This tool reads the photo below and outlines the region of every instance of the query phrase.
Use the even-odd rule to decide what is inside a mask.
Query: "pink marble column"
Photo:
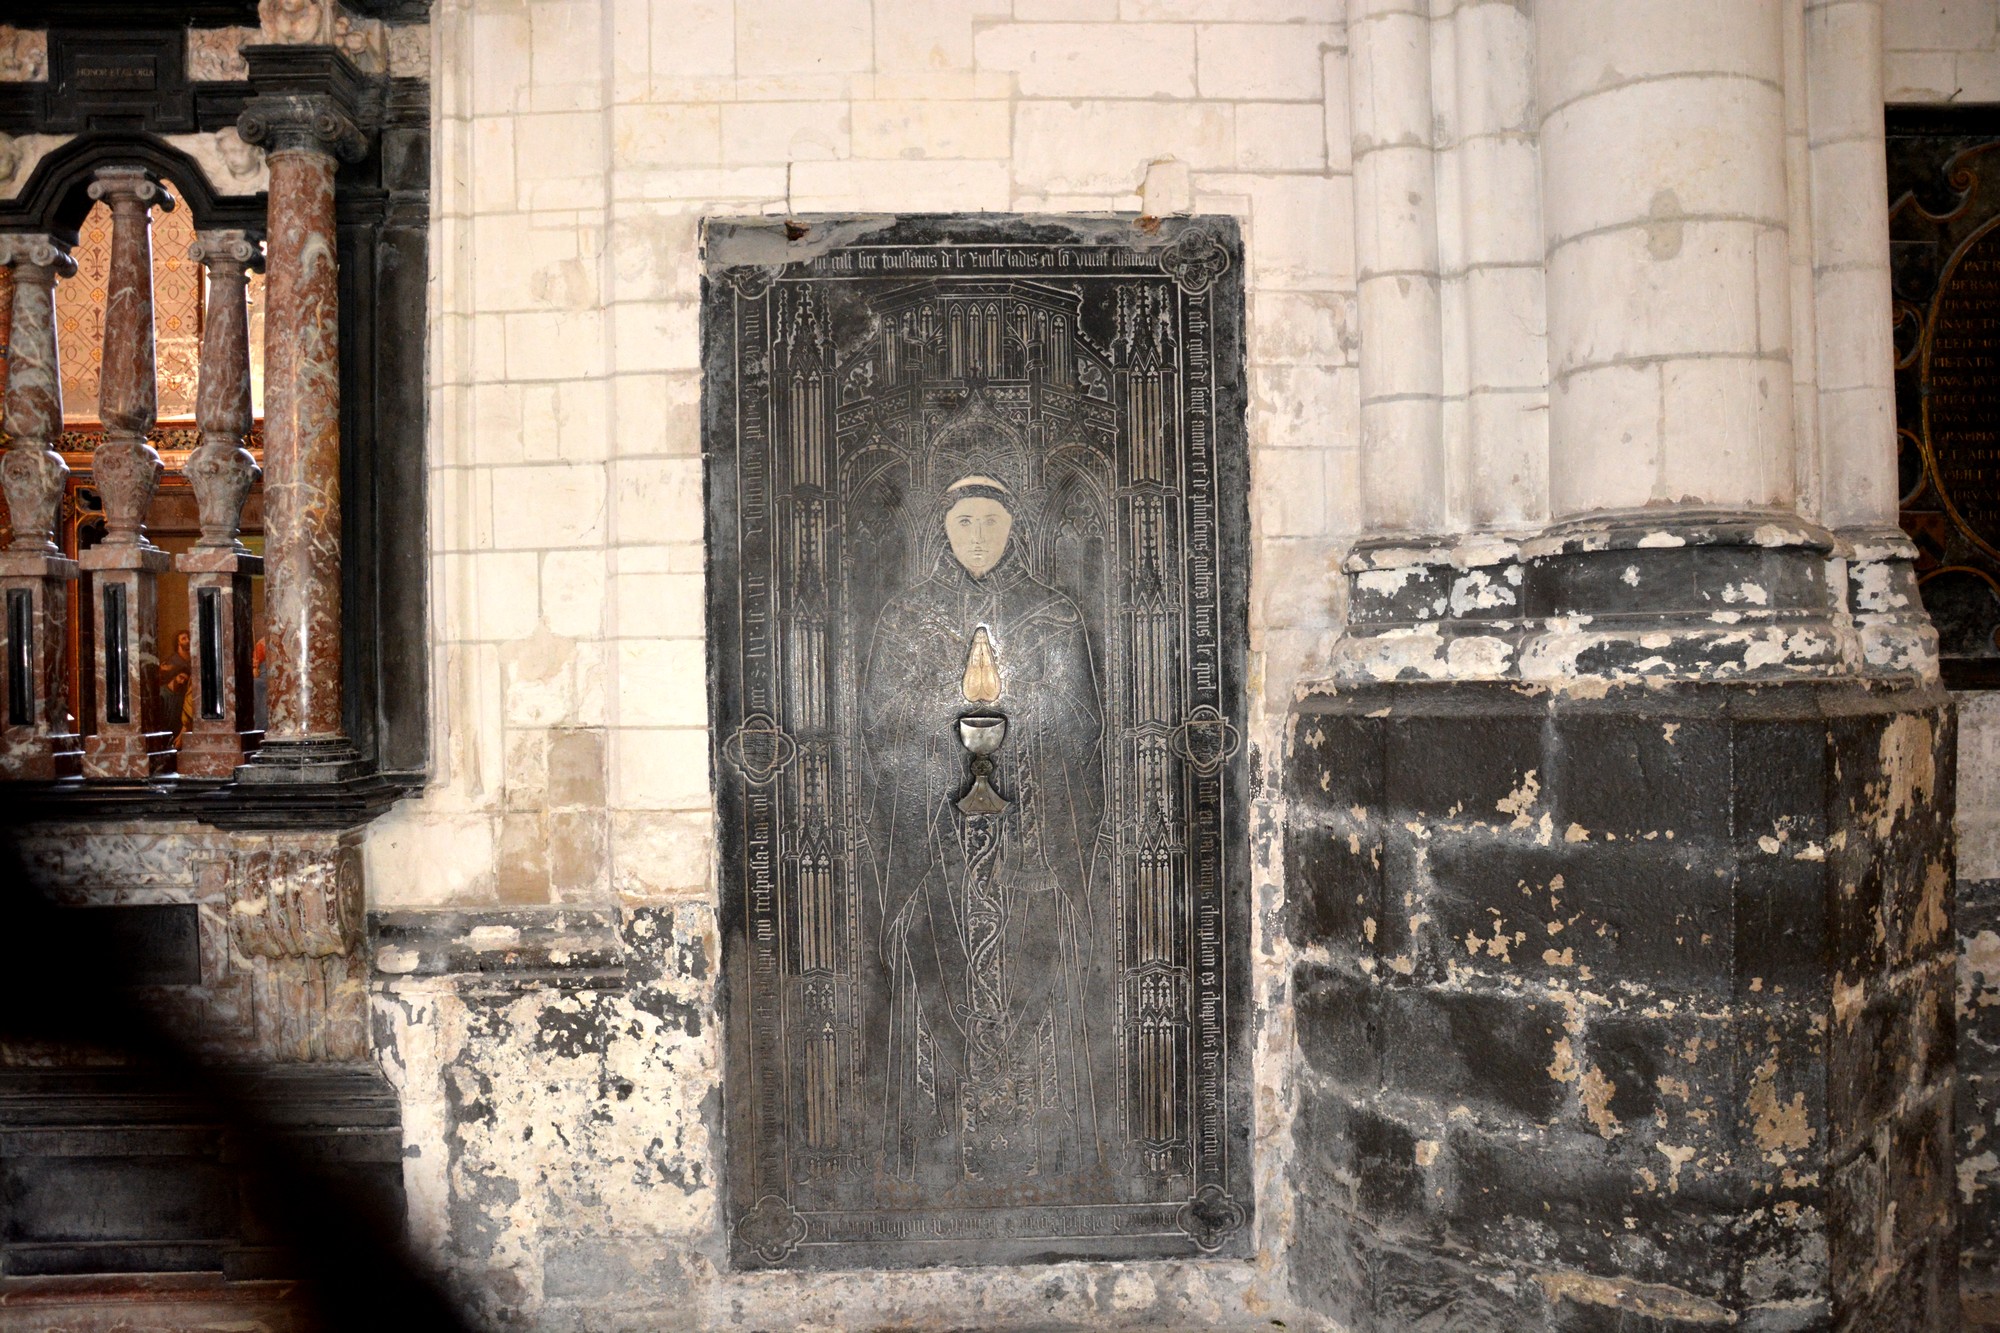
[[[0,778],[17,780],[74,777],[80,772],[81,745],[69,708],[66,652],[69,599],[77,565],[63,556],[56,539],[57,520],[69,470],[55,446],[63,424],[54,309],[54,282],[76,272],[67,250],[47,235],[0,234],[0,263],[11,268],[13,279],[4,426],[8,438],[0,469],[11,521],[11,542],[0,554],[0,627],[6,650],[4,729],[0,729]]]
[[[326,99],[309,95],[255,99],[238,124],[245,141],[266,143],[270,173],[266,298],[264,510],[268,689],[267,730],[259,754],[237,776],[246,781],[334,780],[352,774],[359,758],[344,733],[342,674],[340,436],[337,242],[334,204],[336,157],[357,155],[362,141],[353,123]]]
[[[108,532],[98,546],[80,554],[79,565],[89,573],[95,627],[98,690],[96,730],[85,742],[83,768],[86,777],[141,779],[174,771],[171,723],[162,717],[158,681],[158,573],[171,567],[171,557],[148,541],[144,523],[164,468],[147,437],[156,420],[157,395],[153,318],[150,212],[155,205],[170,210],[174,201],[143,167],[100,167],[88,193],[111,208],[112,236],[103,342],[99,414],[105,434],[93,458],[93,476],[104,502]]]
[[[209,283],[200,354],[197,419],[202,438],[184,467],[199,506],[202,534],[194,550],[176,557],[175,568],[188,575],[189,621],[192,633],[191,719],[180,741],[178,770],[183,777],[229,778],[257,747],[262,733],[255,729],[251,627],[250,580],[264,565],[238,541],[242,509],[261,472],[244,443],[252,423],[246,289],[249,270],[262,266],[261,246],[245,231],[200,232],[189,255],[207,266]]]

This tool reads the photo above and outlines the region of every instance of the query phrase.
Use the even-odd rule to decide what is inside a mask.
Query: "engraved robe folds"
[[[880,951],[890,1012],[877,1030],[886,1037],[885,1169],[898,1179],[1022,1188],[1035,1178],[1099,1169],[1115,1118],[1115,1006],[1109,982],[1114,925],[1101,896],[1104,793],[1099,692],[1084,619],[1070,597],[1032,577],[1015,545],[980,579],[944,551],[931,574],[887,604],[876,627],[862,686],[862,714],[871,765],[870,849],[880,910]],[[956,719],[975,711],[998,711],[1009,720],[991,780],[1009,806],[995,816],[967,816],[955,805],[969,779]],[[983,627],[997,662],[1002,689],[996,703],[967,703],[968,656]]]

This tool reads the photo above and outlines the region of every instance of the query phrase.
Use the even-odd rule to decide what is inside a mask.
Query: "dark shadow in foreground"
[[[64,1328],[63,1310],[102,1306],[79,1326],[108,1325],[167,1304],[205,1323],[192,1307],[251,1291],[292,1329],[470,1329],[440,1286],[404,1248],[396,1103],[371,1068],[309,1066],[229,1067],[203,1059],[146,1000],[147,958],[134,944],[130,914],[56,906],[29,874],[11,826],[0,828],[0,1164],[0,1326],[13,1306],[41,1327]],[[164,915],[141,930],[169,934],[181,927]]]

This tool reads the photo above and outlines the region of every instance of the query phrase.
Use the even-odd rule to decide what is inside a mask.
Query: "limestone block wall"
[[[1884,0],[1885,79],[1889,102],[2000,102],[2000,8],[1986,0]]]
[[[1848,466],[1884,440],[1881,358],[1841,330],[1875,327],[1874,196],[1840,189],[1865,180],[1876,92],[1868,80],[1806,82],[1800,70],[1871,68],[1877,6],[1864,0],[1800,0],[1782,28],[1717,51],[1755,77],[1713,80],[1718,134],[1735,114],[1784,125],[1784,153],[1743,172],[1712,169],[1689,149],[1686,197],[1616,197],[1589,137],[1646,123],[1644,88],[1596,90],[1603,116],[1571,115],[1551,149],[1535,70],[1536,16],[1506,0],[438,0],[431,29],[435,124],[430,423],[434,778],[428,791],[370,829],[364,854],[376,928],[376,1048],[403,1091],[413,1232],[483,1311],[556,1329],[644,1316],[706,1327],[812,1323],[1314,1323],[1292,1305],[1292,1235],[1293,959],[1281,880],[1276,762],[1297,683],[1323,675],[1346,612],[1339,562],[1361,534],[1481,534],[1449,557],[1475,567],[1558,514],[1604,502],[1632,477],[1586,475],[1603,435],[1579,408],[1550,465],[1550,372],[1724,345],[1697,324],[1734,319],[1725,349],[1791,378],[1791,411],[1722,391],[1687,394],[1687,420],[1714,418],[1745,446],[1656,461],[1636,499],[1698,494],[1789,503],[1833,529],[1865,529],[1893,511],[1877,466]],[[699,221],[706,214],[983,210],[1228,212],[1246,231],[1253,541],[1251,740],[1266,792],[1255,852],[1259,1263],[813,1278],[727,1274],[719,1225],[715,890],[705,707],[699,430]],[[1715,299],[1644,322],[1593,295],[1589,273],[1544,271],[1552,241],[1583,266],[1598,234],[1696,259],[1709,213],[1737,219]],[[1996,50],[1993,0],[1889,0],[1883,17],[1891,98],[1958,97]],[[1587,40],[1575,49],[1579,91],[1605,68]],[[1550,1],[1546,12],[1582,24],[1596,5]],[[1643,58],[1645,33],[1601,33]]]
[[[1291,691],[1341,623],[1336,562],[1358,524],[1355,262],[1343,5],[1332,0],[441,0],[432,14],[435,128],[431,383],[434,783],[371,829],[365,851],[378,950],[377,1047],[403,1092],[413,1230],[483,1310],[549,1327],[604,1326],[610,1311],[677,1313],[689,1326],[1255,1322],[1285,1316],[1283,1167],[1289,1034],[1273,849],[1257,848],[1260,1192],[1265,1263],[965,1272],[888,1279],[727,1275],[720,1229],[715,897],[705,706],[698,346],[699,220],[705,215],[844,211],[1211,211],[1237,215],[1246,231],[1254,533],[1253,680],[1264,684],[1247,731],[1267,771]]]

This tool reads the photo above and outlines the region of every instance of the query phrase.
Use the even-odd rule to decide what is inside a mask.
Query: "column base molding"
[[[86,738],[83,747],[81,769],[86,778],[140,780],[175,773],[177,756],[171,732],[117,731],[99,733]]]
[[[1915,548],[1899,534],[1875,530],[1836,534],[1783,512],[1679,509],[1614,512],[1567,521],[1536,533],[1442,539],[1390,536],[1357,543],[1344,565],[1349,597],[1347,628],[1334,655],[1335,679],[1346,682],[1402,680],[1524,680],[1561,685],[1578,681],[1831,679],[1863,675],[1937,680],[1936,638],[1914,589]]]
[[[13,580],[74,580],[77,576],[78,562],[54,551],[0,550],[0,579]]]
[[[235,778],[237,772],[259,748],[264,733],[260,731],[238,732],[230,729],[200,730],[198,724],[183,734],[179,749],[178,771],[183,777],[225,779]]]
[[[1916,578],[1917,546],[1900,528],[1847,530],[1839,534],[1852,550],[1847,564],[1849,601],[1865,664],[1872,673],[1937,673],[1939,662],[1938,636],[1921,599]]]
[[[10,726],[0,732],[0,780],[17,781],[49,781],[79,777],[82,771],[82,738],[76,735],[43,733],[31,726]]]
[[[272,785],[304,785],[343,782],[365,775],[366,764],[352,743],[345,737],[266,740],[250,759],[235,771],[235,780],[241,784]]]
[[[174,558],[171,553],[147,543],[116,545],[104,544],[79,552],[76,563],[81,570],[93,572],[116,571],[139,571],[156,574],[172,570]]]

